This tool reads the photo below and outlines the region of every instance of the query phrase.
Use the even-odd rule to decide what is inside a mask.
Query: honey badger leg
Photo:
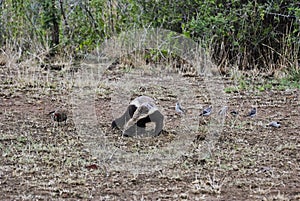
[[[147,117],[143,118],[138,121],[137,122],[137,126],[140,127],[145,128],[146,127],[146,123],[152,122],[151,121],[151,120],[148,115]]]
[[[129,121],[127,120],[131,119],[135,111],[136,111],[137,107],[133,105],[129,105],[125,112],[121,117],[114,120],[111,125],[112,128],[116,128],[120,129],[124,127],[124,125]]]
[[[145,134],[145,131],[146,123],[154,122],[155,124],[155,129],[151,135],[157,136],[158,135],[161,133],[163,127],[163,123],[164,117],[159,111],[155,111],[155,112],[149,115],[148,116],[137,121],[137,123],[126,130],[123,135],[126,136],[132,136],[141,134]]]
[[[146,123],[152,122],[151,121],[149,117],[148,115],[147,117],[140,119],[135,123],[129,127],[125,128],[123,129],[125,129],[123,133],[123,135],[128,137],[131,136],[131,137],[136,135],[140,135],[145,133]]]
[[[146,123],[151,122],[150,118],[148,116],[146,117],[141,119],[136,122],[137,123],[131,126],[125,130],[124,129],[123,135],[127,137],[144,134],[145,133]]]
[[[163,128],[163,123],[164,117],[159,111],[155,111],[155,112],[149,115],[149,118],[151,122],[155,122],[155,128],[154,135],[159,135],[161,132]]]

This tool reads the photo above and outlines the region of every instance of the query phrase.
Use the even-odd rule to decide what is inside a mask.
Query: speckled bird
[[[222,116],[226,116],[227,110],[228,110],[228,106],[223,106],[218,113],[218,114]]]
[[[257,112],[257,108],[252,108],[250,112],[249,112],[247,116],[253,118],[255,115],[256,117]]]
[[[48,115],[52,116],[51,117],[51,119],[52,119],[57,122],[58,122],[58,124],[61,122],[65,122],[66,125],[67,117],[67,113],[66,111],[61,109],[56,109],[58,110],[51,111]]]
[[[212,110],[212,106],[210,105],[209,107],[204,109],[202,112],[201,114],[200,112],[200,116],[209,116],[211,114]]]
[[[239,114],[238,111],[234,110],[233,109],[230,113],[231,115],[235,117]]]
[[[185,114],[185,112],[183,108],[182,107],[179,102],[177,102],[175,108],[176,112],[181,115],[184,114]]]

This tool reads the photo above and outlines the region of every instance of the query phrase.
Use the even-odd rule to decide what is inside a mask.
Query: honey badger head
[[[116,119],[112,122],[112,128],[117,128],[123,130],[123,135],[125,136],[129,136],[140,135],[144,133],[145,133],[146,123],[153,122],[155,123],[155,130],[150,134],[153,135],[159,135],[162,130],[163,126],[163,121],[164,117],[163,116],[155,104],[155,101],[151,98],[147,96],[140,96],[131,101],[124,114],[120,117]]]

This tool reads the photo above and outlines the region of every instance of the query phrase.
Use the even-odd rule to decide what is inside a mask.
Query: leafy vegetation
[[[299,79],[298,74],[294,74],[292,73],[287,77],[286,77],[279,79],[275,79],[269,80],[265,79],[258,83],[252,82],[249,81],[244,78],[240,78],[237,82],[237,86],[229,86],[224,88],[224,92],[227,93],[238,93],[241,91],[245,91],[252,90],[261,92],[271,90],[280,90],[280,91],[288,89],[300,89]]]
[[[69,0],[65,1],[53,0],[27,0],[19,1],[8,0],[0,2],[0,42],[3,51],[12,50],[19,53],[20,57],[34,55],[40,59],[44,56],[63,55],[76,56],[89,51],[93,49],[106,39],[123,31],[146,27],[158,27],[181,33],[197,41],[201,41],[203,46],[210,49],[213,57],[218,66],[225,69],[235,65],[242,69],[258,68],[260,70],[269,71],[275,69],[284,69],[299,68],[298,62],[300,53],[299,48],[300,29],[299,24],[300,13],[299,2],[295,0],[283,1],[253,1],[219,0],[158,1],[152,0],[147,1],[135,0],[127,1],[123,0],[115,1],[93,0],[89,1]]]

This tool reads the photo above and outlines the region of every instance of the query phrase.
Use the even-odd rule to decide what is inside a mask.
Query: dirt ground
[[[151,78],[135,80],[136,84],[129,95],[122,90],[117,90],[116,82],[122,80],[125,73],[112,70],[107,73],[102,81],[96,86],[95,99],[91,100],[96,111],[98,128],[105,134],[82,132],[76,124],[72,102],[72,90],[75,79],[68,79],[70,74],[74,75],[69,68],[59,72],[33,68],[24,68],[1,66],[0,117],[0,190],[1,200],[76,200],[80,199],[87,200],[300,200],[300,139],[299,134],[300,124],[299,89],[287,89],[281,90],[273,89],[261,91],[251,88],[225,94],[221,99],[225,100],[228,110],[222,131],[218,136],[204,158],[202,147],[209,142],[208,136],[210,123],[214,117],[198,117],[202,108],[212,104],[210,94],[204,79],[200,76],[186,76],[179,74],[181,78],[172,80],[172,84],[155,80],[155,84],[150,82]],[[165,115],[165,126],[162,134],[157,137],[133,138],[122,137],[120,132],[110,129],[111,120],[122,112],[131,99],[139,95],[148,95],[154,98]],[[56,125],[46,114],[57,107],[63,107],[69,110],[67,124]],[[146,160],[141,164],[138,158],[156,152],[161,162],[156,161],[152,163]],[[166,154],[165,159],[159,151],[171,146],[178,152],[175,158],[165,163],[173,154]],[[177,100],[181,100],[182,106],[188,111],[185,117],[175,113],[174,107]],[[216,80],[210,79],[214,83],[221,82],[226,87],[235,87],[236,83],[227,77]],[[112,147],[130,156],[138,156],[119,161],[113,150],[105,152]],[[89,146],[93,135],[97,137],[93,143],[106,146],[97,154],[97,148]],[[255,118],[244,117],[255,105],[259,112]],[[281,128],[273,128],[266,125],[271,121],[280,121]],[[125,98],[117,106],[115,94],[123,94]],[[240,112],[236,117],[229,113],[233,110]],[[253,79],[248,86],[253,86],[258,81]],[[216,117],[219,105],[212,111]],[[161,166],[150,166],[158,162]],[[190,129],[195,126],[196,130]]]

